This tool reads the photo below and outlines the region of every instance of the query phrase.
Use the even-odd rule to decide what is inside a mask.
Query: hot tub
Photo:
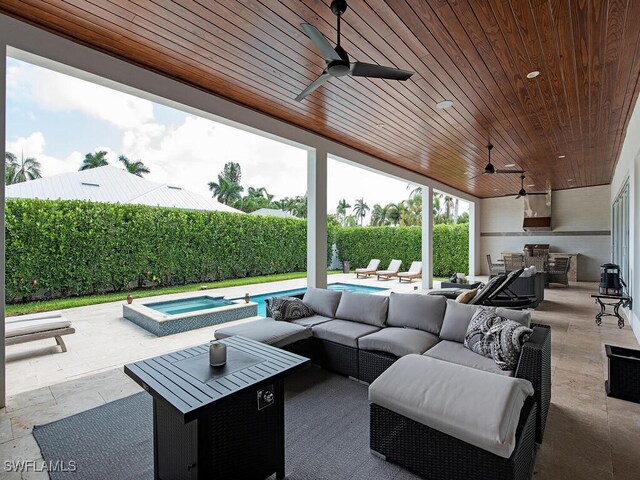
[[[123,305],[123,317],[157,336],[163,336],[251,317],[257,315],[257,305],[254,301],[247,303],[243,300],[233,301],[218,297],[204,295],[173,300],[157,302],[149,298],[138,300],[131,304]]]

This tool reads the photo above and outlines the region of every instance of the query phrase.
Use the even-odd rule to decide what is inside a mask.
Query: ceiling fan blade
[[[518,198],[524,197],[522,195],[518,195],[514,198],[516,199],[520,199]]]
[[[495,173],[502,174],[522,174],[526,172],[522,170],[501,170],[497,169],[496,168]]]
[[[529,193],[528,191],[527,195],[548,195],[548,192],[539,192]]]
[[[320,52],[325,60],[328,62],[341,60],[341,58],[325,37],[320,32],[316,27],[307,23],[303,23],[301,26]]]
[[[351,75],[358,77],[378,78],[385,79],[399,80],[403,81],[408,79],[412,76],[414,72],[407,71],[395,68],[359,62],[353,62],[351,65]]]
[[[296,97],[295,101],[300,101],[324,84],[331,76],[328,72],[323,72],[319,77],[306,88]]]

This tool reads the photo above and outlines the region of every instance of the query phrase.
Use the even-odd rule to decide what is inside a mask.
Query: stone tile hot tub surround
[[[231,305],[222,306],[174,315],[168,315],[148,307],[143,303],[153,303],[154,299],[140,299],[135,303],[123,305],[123,317],[157,336],[164,336],[219,324],[251,317],[257,315],[258,304],[254,302],[247,303],[243,300],[236,301]]]

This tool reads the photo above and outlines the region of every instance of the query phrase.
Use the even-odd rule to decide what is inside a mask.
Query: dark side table
[[[605,316],[617,317],[619,329],[624,327],[624,318],[619,313],[619,308],[622,307],[624,308],[631,307],[632,303],[632,298],[627,294],[618,295],[592,294],[591,297],[596,299],[596,303],[600,306],[600,312],[596,314],[595,321],[597,325],[601,325],[602,317]],[[607,312],[606,310],[606,306],[613,307],[613,313]]]
[[[209,362],[209,344],[198,346],[125,365],[124,372],[153,396],[154,441],[154,479],[257,479],[269,477],[274,473],[279,480],[285,477],[284,424],[284,395],[283,380],[287,375],[309,363],[307,358],[239,336],[219,340],[227,346],[227,363],[222,367],[210,367]]]

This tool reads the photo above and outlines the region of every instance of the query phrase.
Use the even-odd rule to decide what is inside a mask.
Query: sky
[[[208,182],[216,180],[226,162],[238,162],[242,170],[241,184],[245,187],[264,187],[277,198],[305,195],[306,189],[306,152],[298,148],[115,90],[7,57],[7,117],[6,150],[20,156],[37,158],[41,164],[43,177],[78,170],[86,153],[105,149],[110,164],[118,166],[117,157],[122,153],[132,160],[142,160],[151,172],[144,178],[157,182],[174,184],[209,197]],[[339,200],[345,198],[352,206],[361,197],[371,208],[376,203],[385,204],[406,199],[409,193],[405,182],[331,159],[328,166],[328,212],[333,213]]]

